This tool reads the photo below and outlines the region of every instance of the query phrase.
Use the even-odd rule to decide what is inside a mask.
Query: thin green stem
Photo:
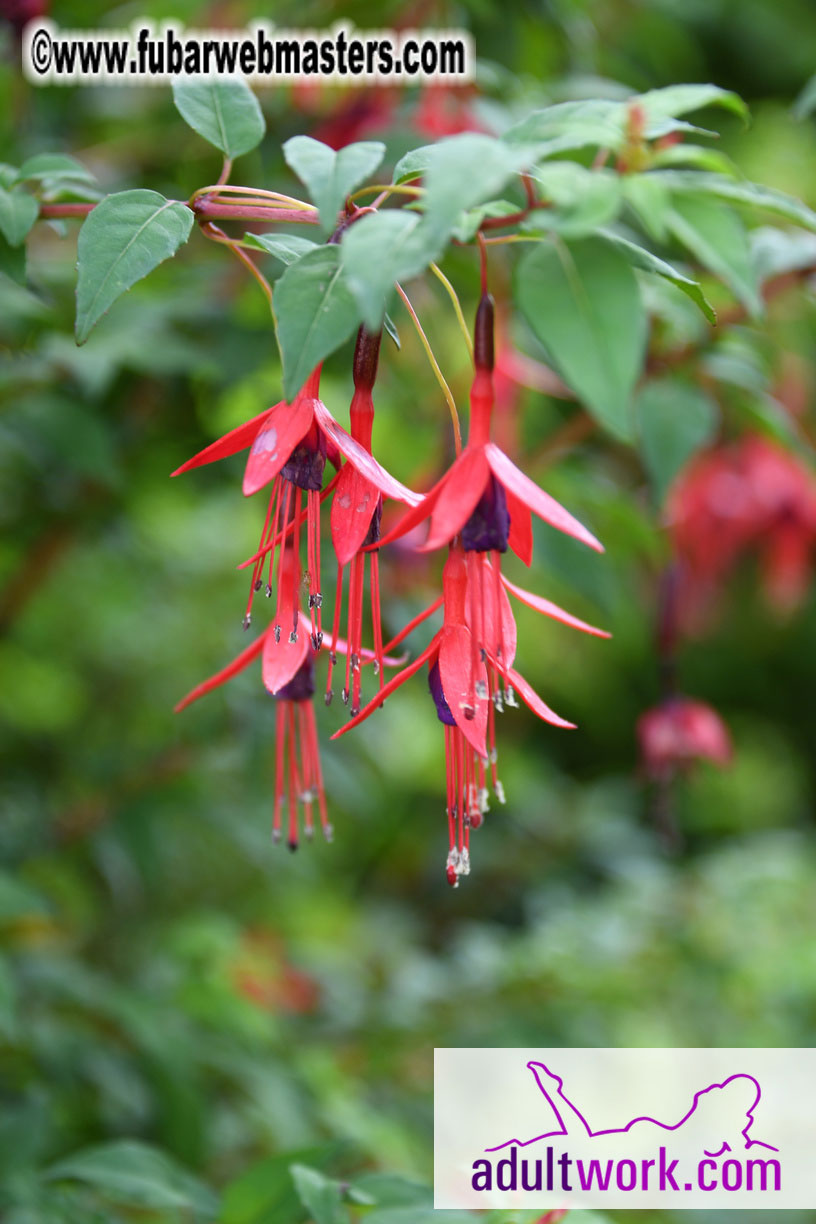
[[[250,257],[244,253],[241,243],[228,237],[221,229],[210,222],[204,222],[200,227],[202,234],[209,239],[230,248],[239,260],[244,265],[260,286],[265,295],[274,320],[273,295],[272,287]]]
[[[435,376],[449,407],[453,429],[456,455],[460,455],[462,445],[461,432],[458,414],[454,398],[438,364],[429,342],[409,298],[401,286],[396,284],[397,290],[410,315]]]
[[[467,347],[471,361],[473,360],[473,342],[456,291],[451,283],[441,270],[436,263],[430,263],[430,269],[445,288],[452,302],[457,319]]]
[[[393,194],[400,194],[417,198],[424,195],[424,188],[411,186],[407,184],[374,184],[359,188],[350,198],[354,201],[360,196],[370,193],[379,193],[382,200]]]

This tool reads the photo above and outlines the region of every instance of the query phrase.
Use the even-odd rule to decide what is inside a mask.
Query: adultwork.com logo
[[[486,1149],[487,1155],[473,1161],[472,1188],[478,1193],[493,1191],[554,1192],[624,1192],[659,1190],[663,1192],[781,1190],[782,1171],[778,1148],[754,1136],[755,1112],[763,1094],[755,1076],[740,1072],[695,1091],[688,1110],[672,1123],[649,1116],[636,1116],[619,1127],[594,1129],[585,1114],[565,1091],[563,1079],[542,1062],[528,1061],[526,1065],[558,1124],[556,1128],[527,1139],[512,1138]],[[700,1155],[692,1164],[675,1154],[680,1143],[684,1153],[693,1147]],[[622,1145],[630,1148],[632,1155],[619,1156]],[[644,1148],[655,1153],[651,1156],[642,1155]]]
[[[668,1207],[685,1209],[735,1207],[816,1208],[816,1164],[811,1157],[816,1136],[812,1106],[816,1088],[816,1049],[584,1049],[530,1050],[481,1048],[435,1050],[435,1207],[440,1208]]]

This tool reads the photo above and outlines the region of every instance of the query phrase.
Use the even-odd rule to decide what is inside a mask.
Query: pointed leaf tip
[[[110,195],[94,208],[83,223],[78,240],[77,310],[75,332],[78,345],[85,342],[94,326],[120,295],[175,253],[188,239],[194,219],[192,211],[183,203],[167,200],[158,193],[147,190],[133,190]]]

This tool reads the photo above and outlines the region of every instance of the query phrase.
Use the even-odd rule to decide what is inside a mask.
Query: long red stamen
[[[496,656],[500,661],[504,662],[504,641],[502,607],[501,599],[502,595],[500,560],[501,554],[495,550],[492,555],[492,566],[494,581],[493,587],[494,605],[494,614],[497,643]]]
[[[355,559],[358,568],[352,578],[355,583],[353,637],[350,632],[349,649],[349,657],[351,666],[352,682],[352,696],[350,713],[352,717],[359,713],[360,707],[361,678],[362,629],[364,598],[365,556],[359,553]]]
[[[458,783],[458,844],[460,856],[464,847],[464,826],[465,810],[467,799],[465,769],[465,743],[464,736],[459,732],[457,736],[457,761]]]
[[[345,683],[342,692],[342,699],[345,705],[349,703],[351,692],[351,659],[354,648],[353,639],[353,631],[355,612],[356,578],[356,571],[360,561],[359,553],[352,558],[350,568],[348,603],[347,644],[345,675]]]
[[[324,788],[323,778],[318,745],[316,723],[314,710],[310,701],[306,706],[306,713],[307,733],[310,745],[313,773],[313,788],[316,792],[321,824],[325,839],[330,842],[333,838],[333,829],[328,819]]]
[[[280,623],[283,592],[283,579],[284,561],[286,550],[286,538],[285,534],[278,553],[277,576],[277,592],[274,635],[275,634],[276,641],[280,641],[281,627]],[[282,518],[285,525],[289,521],[292,485],[287,481],[284,495],[282,499],[283,504]],[[272,562],[270,558],[270,579]]]
[[[244,621],[244,628],[248,628],[251,622],[251,609],[255,594],[261,588],[262,582],[261,574],[263,566],[263,559],[258,559],[255,563],[252,574],[247,606]],[[273,510],[279,482],[276,478],[273,485],[261,534],[259,547],[263,547],[269,526],[272,519],[274,529]]]
[[[312,746],[308,731],[308,711],[311,707],[308,702],[297,702],[297,716],[300,745],[300,767],[301,785],[300,798],[304,806],[304,826],[306,837],[311,841],[314,835],[314,828],[312,810],[312,802],[316,795],[312,784],[313,774]]]
[[[284,779],[285,736],[285,709],[283,701],[278,701],[276,712],[276,762],[274,800],[273,831],[273,841],[278,842],[281,837],[282,810]]]
[[[294,702],[285,701],[280,703],[286,708],[289,735],[288,750],[289,798],[289,814],[288,847],[292,852],[298,848],[297,807],[299,784],[297,773],[296,750],[296,734],[295,725]]]
[[[330,704],[333,697],[333,691],[331,687],[333,669],[337,661],[337,643],[340,623],[342,604],[344,569],[343,565],[338,564],[338,572],[333,623],[331,645],[327,675],[327,681],[325,697],[326,705]]]
[[[302,497],[302,489],[298,487],[295,494],[295,506],[294,513],[295,523],[293,541],[294,556],[297,561],[300,555],[300,516]],[[297,593],[293,602],[292,617],[292,628],[289,641],[293,642],[297,640],[299,610]]]
[[[323,599],[322,594],[320,544],[320,493],[315,490],[308,490],[308,518],[311,547],[311,561],[309,565],[310,579],[309,603],[312,614],[312,639],[315,650],[319,649],[323,640],[321,607]]]
[[[380,690],[384,685],[384,655],[382,637],[379,574],[379,560],[377,552],[372,552],[370,559],[370,575],[372,614],[375,661],[375,669],[378,673]]]

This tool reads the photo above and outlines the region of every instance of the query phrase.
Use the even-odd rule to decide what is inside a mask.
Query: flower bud
[[[371,390],[376,380],[381,336],[381,332],[371,333],[362,325],[358,331],[353,364],[353,381],[356,389]]]
[[[491,295],[485,292],[481,297],[476,313],[474,329],[474,364],[477,370],[485,370],[492,373],[494,366],[494,301]]]

